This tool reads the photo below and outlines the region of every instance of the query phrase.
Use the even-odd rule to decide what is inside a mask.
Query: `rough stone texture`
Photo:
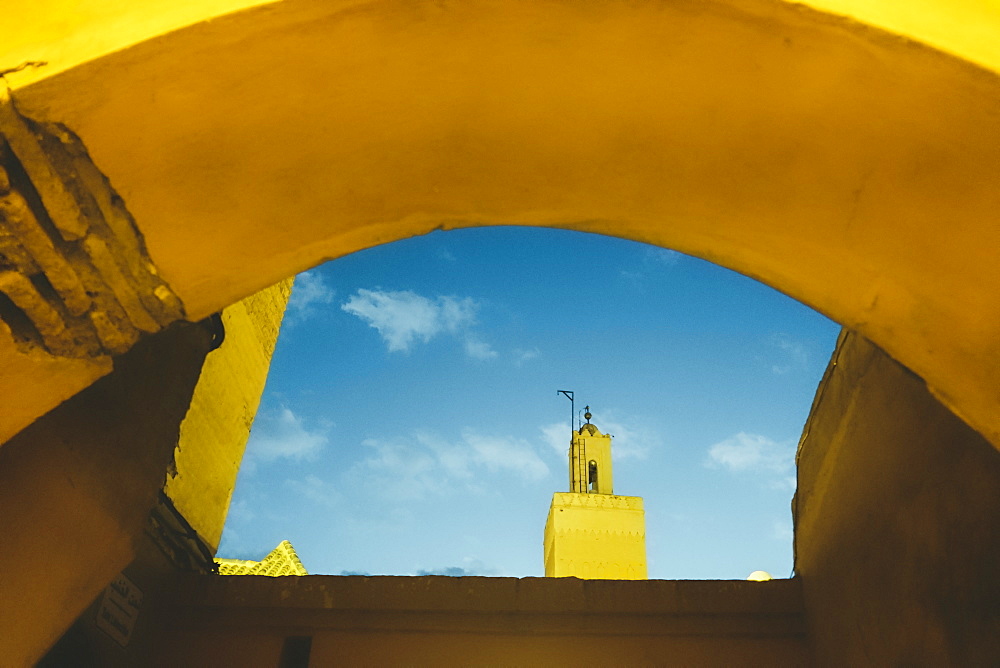
[[[153,333],[184,316],[182,304],[156,272],[141,235],[120,198],[94,164],[75,134],[56,124],[41,125],[21,116],[6,91],[0,91],[0,290],[7,298],[0,301],[0,317],[24,346],[39,345],[52,354],[65,357],[94,357],[125,353],[143,333]]]
[[[0,393],[10,398],[0,424],[0,444],[39,416],[111,369],[111,355],[125,353],[142,335],[152,333],[185,316],[181,302],[160,277],[147,252],[143,238],[120,198],[94,164],[77,137],[59,124],[39,124],[21,116],[5,88],[0,91],[0,349],[4,362],[0,376]]]
[[[922,382],[861,336],[846,333],[840,341],[818,393],[800,445],[795,516],[796,571],[802,579],[814,653],[820,665],[941,665],[966,666],[995,665],[1000,653],[1000,453],[941,405]]]

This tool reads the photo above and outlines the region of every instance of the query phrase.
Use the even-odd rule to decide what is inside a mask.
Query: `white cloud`
[[[416,431],[408,438],[390,440],[368,439],[362,444],[372,452],[365,460],[354,467],[349,477],[365,479],[367,484],[377,487],[383,495],[396,499],[419,499],[428,496],[449,493],[460,487],[470,491],[479,491],[489,486],[483,484],[484,479],[494,476],[506,476],[519,483],[540,481],[550,473],[548,467],[530,444],[522,439],[483,435],[471,429],[464,429],[458,441],[451,441],[426,432]]]
[[[651,449],[657,449],[661,444],[661,438],[635,418],[626,423],[613,419],[614,414],[609,412],[608,415],[613,417],[603,417],[594,421],[601,433],[613,435],[613,452],[616,460],[633,458],[640,459],[645,459]]]
[[[646,246],[638,257],[639,261],[634,266],[620,270],[621,277],[634,284],[641,285],[645,283],[653,276],[661,276],[663,268],[675,266],[685,256],[677,251],[653,246]]]
[[[468,297],[461,299],[449,296],[439,296],[436,301],[441,315],[441,321],[445,331],[454,332],[460,328],[474,323],[476,313],[479,307],[476,301]]]
[[[340,504],[342,496],[337,490],[334,484],[325,481],[313,474],[307,474],[303,480],[286,480],[285,485],[290,488],[295,496],[306,498],[321,506],[331,508]]]
[[[612,436],[612,449],[614,461],[626,459],[645,459],[651,450],[660,447],[662,443],[661,438],[635,418],[626,423],[613,419],[613,411],[610,418],[605,416],[595,418],[593,422],[601,432]],[[562,457],[568,456],[571,436],[569,423],[561,422],[540,427],[543,441]]]
[[[386,342],[390,351],[406,351],[417,337],[425,342],[444,329],[442,311],[433,301],[409,291],[401,292],[386,292],[361,289],[341,307],[344,311],[360,318],[377,330]]]
[[[264,501],[259,499],[255,499],[248,503],[246,498],[232,501],[229,508],[217,553],[219,557],[234,558],[257,559],[261,558],[257,553],[261,547],[246,535],[252,533],[257,516],[250,507],[263,505]]]
[[[250,524],[257,517],[245,499],[241,499],[231,503],[228,509],[226,518],[227,528],[232,524]]]
[[[684,255],[673,250],[657,247],[648,247],[646,250],[646,258],[649,262],[666,266],[673,266],[677,264]]]
[[[543,441],[551,447],[553,451],[564,457],[568,455],[571,437],[569,423],[561,422],[539,427],[543,437]]]
[[[794,537],[794,531],[792,523],[790,520],[774,520],[772,523],[772,538],[773,538],[779,541],[790,543]]]
[[[507,437],[485,436],[467,429],[462,434],[463,440],[472,450],[472,460],[475,465],[485,467],[488,471],[503,473],[510,472],[522,479],[533,481],[540,480],[548,475],[549,470],[530,444],[522,439],[514,439]]]
[[[439,465],[434,456],[406,440],[390,441],[367,439],[361,444],[373,452],[365,460],[352,468],[352,479],[365,480],[365,485],[373,491],[377,490],[380,497],[396,500],[406,500],[419,499],[428,495],[445,491],[446,478],[438,474]]]
[[[643,273],[636,271],[632,271],[623,269],[619,271],[620,276],[633,283],[639,283],[647,277]]]
[[[765,436],[741,432],[711,446],[708,450],[708,459],[706,464],[711,467],[721,467],[733,472],[741,472],[773,474],[787,474],[794,469],[794,444],[790,442],[777,442]]]
[[[415,341],[427,342],[439,334],[447,333],[462,336],[468,356],[478,359],[489,359],[497,356],[489,344],[481,341],[468,331],[475,323],[479,304],[473,298],[459,298],[451,296],[439,296],[433,299],[425,297],[411,291],[389,291],[360,289],[341,306],[342,310],[359,318],[378,331],[385,342],[390,352],[409,350]]]
[[[260,413],[255,420],[247,447],[247,453],[251,458],[263,461],[271,461],[282,458],[299,460],[314,458],[329,441],[330,424],[321,424],[313,428],[307,427],[304,420],[287,407],[283,407],[276,413]]]
[[[771,481],[768,485],[771,489],[782,491],[787,490],[795,490],[797,486],[797,479],[795,475],[786,475]]]
[[[778,363],[772,365],[772,373],[779,375],[783,375],[793,370],[799,370],[807,368],[809,359],[808,353],[805,347],[800,343],[795,341],[785,334],[777,334],[771,338],[771,344],[780,351],[781,359]]]
[[[466,338],[464,345],[466,353],[471,357],[475,359],[486,360],[496,358],[498,354],[489,344],[481,341],[471,336]]]
[[[294,281],[285,316],[285,324],[291,326],[297,325],[311,317],[318,311],[320,306],[333,303],[336,291],[326,285],[322,275],[318,270],[312,270],[298,275]]]
[[[522,349],[518,348],[513,350],[514,362],[516,366],[520,367],[525,363],[540,356],[540,351],[537,347],[530,349]]]

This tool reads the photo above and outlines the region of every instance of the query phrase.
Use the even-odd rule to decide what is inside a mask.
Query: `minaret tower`
[[[573,576],[586,579],[647,579],[643,501],[641,497],[613,495],[611,446],[612,436],[601,433],[590,421],[589,405],[584,416],[587,421],[578,431],[573,430],[569,451],[569,471],[570,493],[554,493],[545,529],[544,542],[545,576],[550,577]]]
[[[611,436],[601,434],[594,425],[590,423],[591,414],[587,405],[584,416],[587,421],[578,431],[574,431],[570,446],[569,458],[570,468],[570,491],[577,493],[613,494],[613,486],[611,452]]]

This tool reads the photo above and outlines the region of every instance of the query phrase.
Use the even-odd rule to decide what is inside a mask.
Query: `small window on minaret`
[[[588,468],[588,491],[595,492],[598,490],[598,468],[596,460],[590,460]]]

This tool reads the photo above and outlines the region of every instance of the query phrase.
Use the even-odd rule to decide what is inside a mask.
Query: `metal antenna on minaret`
[[[571,402],[571,430],[575,431],[575,422],[576,418],[574,392],[565,390],[558,390],[556,395],[562,394],[566,396]]]

